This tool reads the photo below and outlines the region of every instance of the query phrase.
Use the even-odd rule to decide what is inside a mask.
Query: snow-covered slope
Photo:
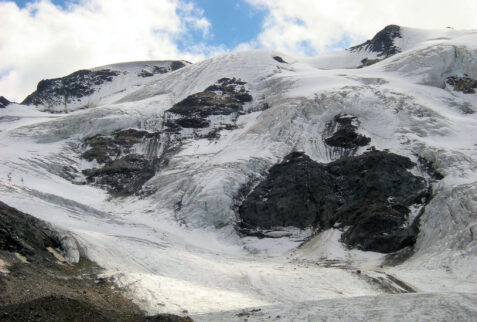
[[[113,70],[119,74],[89,94],[67,104],[68,113],[48,113],[64,111],[64,95],[52,94],[41,108],[12,104],[0,111],[0,191],[2,201],[73,233],[83,253],[107,269],[120,288],[150,312],[205,313],[287,303],[292,319],[306,317],[303,307],[310,307],[310,316],[321,310],[324,301],[307,306],[308,301],[361,296],[371,297],[325,302],[355,306],[378,302],[388,307],[394,300],[405,307],[416,298],[423,303],[445,300],[452,307],[459,297],[471,302],[476,296],[456,293],[474,293],[477,288],[477,101],[476,97],[477,33],[470,31],[422,31],[399,27],[390,42],[369,42],[337,55],[300,60],[275,52],[262,50],[234,53],[187,65],[178,70],[145,78],[136,76],[146,68],[144,63],[106,66],[91,71]],[[361,310],[348,310],[343,319],[361,318]],[[410,293],[429,293],[412,297],[407,295],[380,297],[386,293]],[[364,58],[381,60],[373,65],[359,68]],[[437,319],[446,319],[460,309],[455,306],[448,315],[432,315]],[[283,316],[283,310],[272,306],[264,311]],[[462,319],[475,319],[475,310],[468,309]],[[382,318],[399,317],[397,311]],[[370,49],[381,49],[370,57]],[[223,315],[206,317],[221,320]],[[85,108],[88,100],[94,108]]]
[[[428,293],[425,294],[387,295],[375,297],[358,297],[336,300],[326,300],[314,302],[306,302],[296,305],[280,305],[261,308],[250,308],[241,310],[208,314],[193,316],[195,321],[232,321],[276,321],[385,321],[419,321],[423,320],[442,321],[469,321],[477,314],[475,304],[477,300],[476,296],[471,294],[438,294]]]
[[[40,106],[51,112],[70,112],[78,109],[89,108],[108,103],[113,103],[129,93],[144,85],[161,77],[165,74],[174,71],[183,67],[190,63],[183,61],[141,61],[139,62],[123,63],[104,66],[86,70],[81,70],[61,78],[43,80],[39,83],[36,91],[31,94],[24,100],[22,104]]]
[[[306,59],[307,63],[317,68],[324,69],[351,68],[362,68],[379,62],[389,57],[405,52],[418,49],[427,49],[434,47],[435,45],[452,46],[457,43],[462,43],[464,48],[468,42],[473,42],[475,38],[475,30],[455,30],[450,28],[443,30],[427,30],[389,25],[370,40],[346,50],[330,54]]]

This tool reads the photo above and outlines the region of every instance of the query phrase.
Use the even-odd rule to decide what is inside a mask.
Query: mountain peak
[[[136,88],[163,76],[163,75],[177,70],[186,66],[191,63],[185,61],[171,60],[166,61],[142,61],[121,63],[98,67],[90,69],[80,70],[63,77],[51,79],[46,79],[39,82],[36,91],[29,95],[22,103],[26,105],[45,106],[50,112],[66,112],[84,108],[97,106],[103,103],[116,101]]]
[[[10,101],[3,96],[0,96],[0,108],[4,108],[11,103]]]
[[[372,39],[365,42],[359,45],[350,48],[349,51],[359,51],[363,50],[372,52],[377,53],[377,56],[384,58],[394,55],[401,52],[401,49],[396,46],[394,42],[395,38],[402,38],[401,33],[401,27],[397,25],[388,25],[382,30],[377,33]]]

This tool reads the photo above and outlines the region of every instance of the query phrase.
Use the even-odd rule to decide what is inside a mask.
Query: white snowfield
[[[466,76],[477,79],[477,31],[429,31],[401,28],[402,36],[395,44],[403,51],[366,68],[357,68],[364,57],[372,57],[372,53],[346,51],[323,57],[300,59],[264,50],[233,53],[189,65],[181,69],[127,84],[127,77],[121,81],[122,92],[103,90],[101,98],[90,98],[95,106],[63,114],[52,114],[33,107],[13,104],[0,111],[0,200],[20,210],[47,221],[77,240],[68,239],[67,258],[77,262],[79,255],[86,256],[105,268],[105,275],[113,279],[119,289],[150,313],[166,312],[192,315],[199,321],[273,321],[368,321],[372,320],[471,321],[477,319],[477,112],[477,94],[458,93],[444,81],[450,76]],[[311,231],[286,230],[291,234],[276,231],[274,239],[242,238],[234,231],[236,199],[242,186],[264,178],[267,170],[292,151],[303,151],[315,161],[326,163],[337,159],[342,155],[323,144],[325,125],[338,114],[351,114],[360,120],[359,132],[371,138],[371,146],[406,156],[417,162],[419,156],[431,161],[444,178],[432,185],[434,195],[422,217],[414,255],[398,266],[383,266],[384,254],[346,249],[339,240],[341,232],[335,228],[322,232],[298,248]],[[162,130],[167,109],[192,94],[200,92],[223,77],[242,79],[254,100],[244,106],[246,113],[238,117],[236,129],[222,130],[218,139],[196,139],[192,133],[182,132],[184,140],[179,150],[170,156],[169,164],[147,182],[142,189],[153,192],[146,197],[136,196],[113,198],[97,187],[78,183],[85,180],[80,171],[95,165],[80,158],[81,140],[99,134],[108,135],[119,129],[135,128],[154,132]],[[165,142],[160,142],[154,151],[158,156],[162,153]],[[134,147],[138,152],[148,149],[145,142]],[[273,56],[279,56],[288,63],[279,63]],[[414,173],[428,178],[416,167]],[[77,173],[69,180],[66,173]]]

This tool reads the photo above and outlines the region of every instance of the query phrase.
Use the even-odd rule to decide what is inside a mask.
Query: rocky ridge
[[[362,65],[359,67],[365,67],[376,63],[384,59],[394,55],[401,52],[401,49],[395,45],[394,40],[397,38],[402,38],[400,29],[400,26],[396,25],[389,25],[375,35],[372,39],[365,42],[359,45],[349,48],[349,51],[353,52],[366,51],[377,54],[377,58],[375,59],[366,58],[361,61]]]
[[[402,51],[394,44],[394,38],[401,38],[400,26],[396,25],[388,25],[382,30],[377,33],[372,39],[365,42],[359,45],[350,48],[349,51],[360,51],[364,50],[376,53],[378,57],[383,58],[387,58]]]
[[[35,91],[26,97],[21,104],[30,105],[56,113],[67,113],[79,109],[95,107],[106,101],[114,101],[119,100],[137,87],[144,85],[157,79],[168,73],[173,72],[186,66],[190,62],[184,61],[146,61],[142,62],[136,62],[116,64],[90,69],[80,70],[63,77],[51,79],[45,79],[39,82]]]
[[[10,102],[10,101],[4,97],[2,96],[0,96],[0,108],[4,108],[11,103]]]
[[[98,86],[111,81],[121,73],[107,69],[103,70],[94,71],[88,70],[81,70],[61,78],[43,80],[38,83],[36,91],[25,98],[22,104],[27,105],[44,105],[46,106],[62,104],[65,106],[65,110],[67,113],[67,106],[74,101],[93,94]]]

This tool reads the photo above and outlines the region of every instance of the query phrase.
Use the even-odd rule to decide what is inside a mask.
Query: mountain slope
[[[79,109],[93,107],[103,104],[114,102],[132,90],[156,79],[167,73],[177,70],[185,66],[190,63],[183,61],[143,61],[110,65],[87,70],[81,70],[64,77],[55,79],[49,79],[40,81],[35,92],[30,95],[21,103],[27,105],[44,106],[49,112],[67,112]]]
[[[1,195],[6,202],[71,232],[87,251],[88,257],[107,269],[118,285],[143,308],[155,314],[159,311],[201,313],[287,303],[293,306],[302,302],[356,296],[379,296],[384,293],[434,292],[439,299],[444,292],[474,293],[477,285],[476,229],[477,149],[477,99],[472,89],[477,78],[477,33],[469,31],[427,31],[398,27],[393,27],[367,43],[335,55],[301,60],[275,52],[263,50],[233,53],[185,66],[178,70],[143,79],[138,77],[139,67],[120,80],[111,82],[67,105],[68,113],[48,113],[64,111],[64,94],[52,91],[39,107],[12,104],[1,110]],[[363,58],[381,60],[370,66],[361,66]],[[92,70],[122,71],[127,65]],[[126,90],[116,95],[118,87]]]
[[[452,47],[454,43],[466,44],[463,46],[457,46],[463,48],[476,46],[471,45],[475,31],[456,30],[449,28],[445,30],[428,30],[390,25],[376,34],[372,39],[346,50],[326,55],[306,59],[306,62],[317,68],[324,69],[353,68],[360,68],[372,65],[391,57],[409,51],[427,48],[433,48],[438,45],[445,46],[448,44]],[[466,67],[472,68],[470,64]],[[406,54],[405,57],[410,56]]]

